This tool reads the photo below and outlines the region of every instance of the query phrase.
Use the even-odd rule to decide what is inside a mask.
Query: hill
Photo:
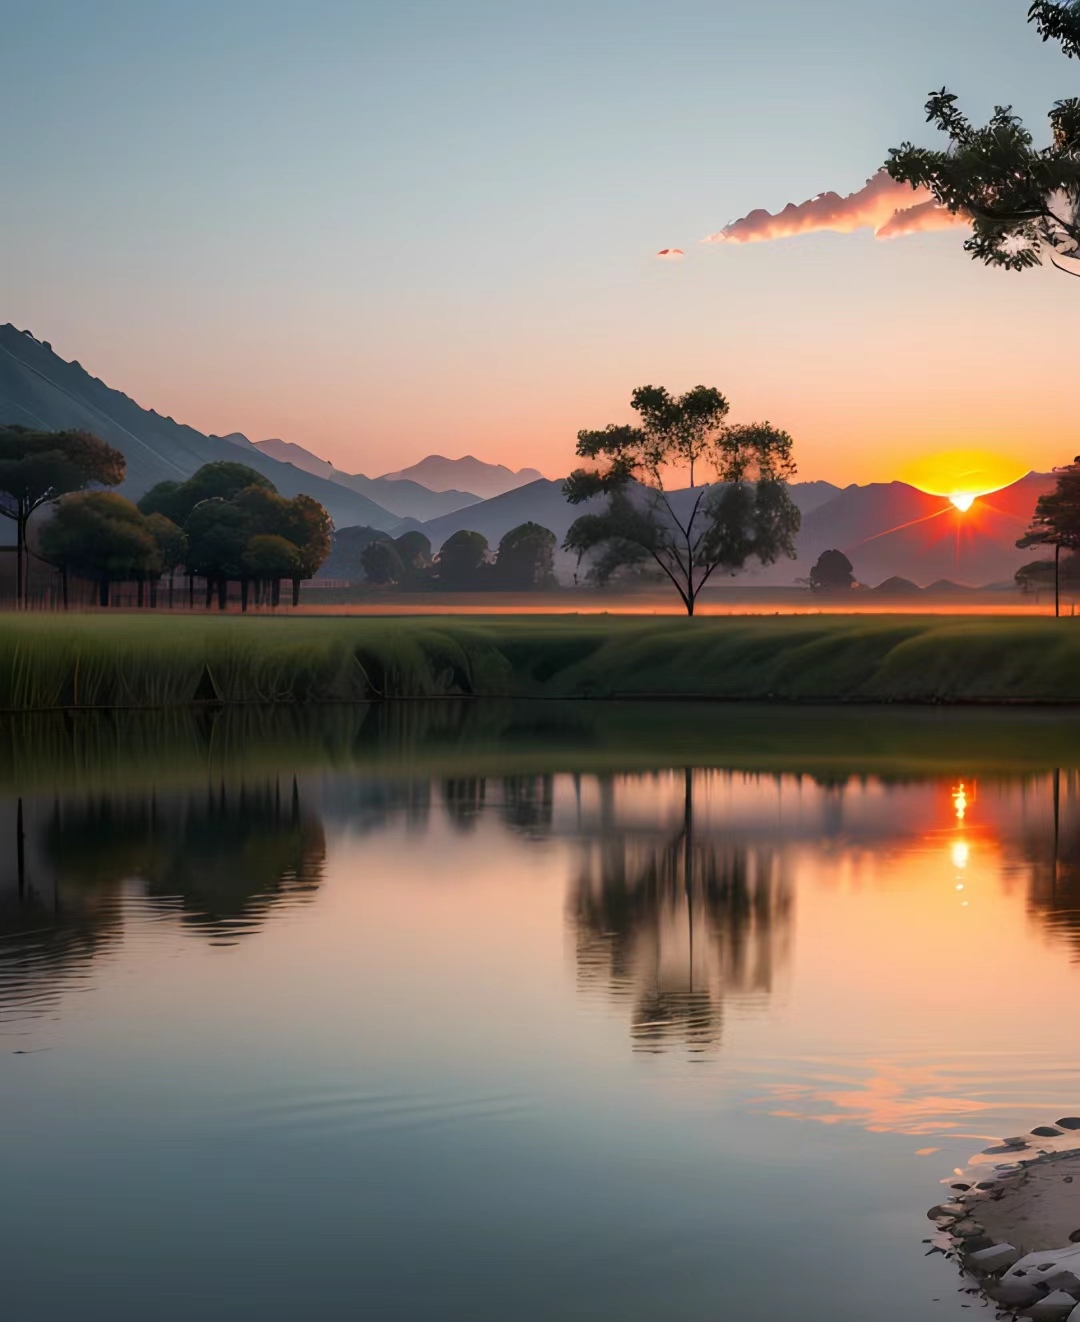
[[[541,479],[450,515],[427,522],[422,528],[436,549],[454,532],[465,528],[481,532],[494,547],[507,531],[527,521],[533,521],[551,530],[561,542],[573,521],[581,514],[603,506],[601,502],[571,507],[562,495],[562,482]],[[796,483],[792,488],[793,497],[803,513],[818,508],[839,493],[839,489],[826,482]],[[672,498],[677,510],[692,499],[689,490],[673,493]]]
[[[485,463],[470,455],[455,460],[438,455],[430,455],[418,463],[396,472],[384,474],[383,478],[390,481],[411,480],[419,483],[432,491],[443,492],[454,489],[474,492],[482,499],[492,498],[544,478],[538,470],[527,468],[515,472],[502,465]]]
[[[1003,490],[979,498],[962,514],[944,497],[929,495],[901,482],[854,485],[841,489],[824,482],[793,483],[792,496],[804,516],[796,541],[797,557],[765,568],[749,568],[736,580],[749,586],[784,586],[805,578],[822,551],[835,547],[848,555],[860,582],[875,583],[896,577],[924,585],[943,580],[970,586],[1011,581],[1018,567],[1037,556],[1032,551],[1018,551],[1014,544],[1027,526],[1039,495],[1053,486],[1053,477],[1033,472]],[[561,540],[581,508],[570,507],[562,498],[561,483],[542,479],[471,507],[425,523],[423,529],[436,549],[454,532],[465,527],[481,532],[493,547],[509,529],[530,519],[547,527]],[[689,491],[670,495],[676,511],[688,503]]]
[[[232,437],[209,436],[145,408],[90,374],[77,362],[67,362],[53,352],[50,345],[9,324],[0,327],[0,422],[46,429],[79,428],[88,429],[120,450],[127,460],[127,477],[120,491],[136,500],[158,481],[184,479],[205,463],[237,459],[237,445],[245,445],[245,462],[269,478],[286,497],[306,493],[321,501],[339,526],[365,524],[388,530],[399,522],[399,517],[364,495],[266,455],[237,434]]]
[[[369,478],[362,474],[349,474],[334,468],[332,464],[299,445],[275,438],[255,442],[255,447],[265,454],[358,492],[402,519],[421,522],[479,503],[480,497],[468,492],[454,490],[434,491],[414,481],[405,479]]]

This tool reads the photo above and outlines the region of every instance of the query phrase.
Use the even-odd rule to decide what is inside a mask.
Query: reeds
[[[450,697],[664,697],[814,702],[1080,702],[1080,627],[1073,620],[864,616],[702,618],[522,617],[180,618],[88,615],[0,617],[0,711],[175,708],[201,704],[242,705],[311,704]]]

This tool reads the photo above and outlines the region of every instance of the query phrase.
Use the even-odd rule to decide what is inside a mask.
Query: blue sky
[[[0,317],[32,331],[143,403],[205,429],[295,439],[347,468],[377,473],[437,449],[565,471],[577,429],[624,418],[630,388],[650,379],[681,389],[702,380],[726,390],[739,417],[767,415],[795,433],[804,473],[841,480],[889,475],[889,452],[977,443],[1058,459],[1070,401],[1047,402],[1045,383],[1072,364],[1077,295],[1063,276],[1010,277],[972,266],[953,232],[876,244],[870,235],[817,235],[754,247],[699,248],[698,240],[747,210],[858,188],[901,138],[928,138],[921,109],[928,88],[947,82],[976,116],[1009,99],[1040,133],[1050,101],[1077,92],[1080,70],[1026,27],[1023,0],[917,0],[889,8],[844,0],[747,6],[697,0],[549,3],[126,3],[34,1],[7,12],[0,70],[5,116]],[[1012,363],[1026,364],[1005,406],[988,398]],[[654,252],[671,244],[687,249],[683,264],[656,263]],[[871,458],[863,444],[884,428],[889,446]]]

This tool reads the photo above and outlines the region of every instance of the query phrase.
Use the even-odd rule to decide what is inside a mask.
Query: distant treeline
[[[526,522],[506,533],[494,553],[482,533],[463,529],[451,535],[435,553],[428,537],[414,529],[396,537],[366,526],[341,529],[333,537],[333,549],[322,570],[328,578],[367,582],[389,591],[447,590],[452,591],[534,591],[556,586],[554,563],[557,540],[553,532],[533,522]]]

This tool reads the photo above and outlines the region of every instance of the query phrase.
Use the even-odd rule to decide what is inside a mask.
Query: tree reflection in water
[[[1077,803],[1080,778],[1075,770],[1063,771],[1059,769],[1052,773],[1052,827],[1043,822],[1025,828],[1023,842],[1026,869],[1029,873],[1029,907],[1051,934],[1063,940],[1072,950],[1075,958],[1080,960],[1080,808]]]
[[[694,775],[685,771],[683,814],[678,830],[663,835],[620,829],[613,810],[613,785],[609,779],[600,785],[605,825],[597,840],[587,842],[583,864],[571,888],[569,910],[575,933],[579,988],[590,995],[599,990],[629,1005],[633,1049],[659,1053],[679,1044],[693,1055],[713,1051],[721,1041],[725,1001],[735,996],[745,1003],[768,996],[789,951],[792,902],[779,851],[767,845],[735,843],[697,829],[693,809]]]
[[[0,1013],[14,1005],[22,1014],[48,1008],[72,979],[85,978],[96,954],[119,937],[132,901],[140,901],[157,915],[166,914],[217,944],[230,944],[259,927],[276,908],[306,901],[318,888],[326,855],[321,819],[302,804],[296,782],[222,787],[196,795],[97,797],[57,803],[36,814],[15,805],[14,826],[0,865]]]

